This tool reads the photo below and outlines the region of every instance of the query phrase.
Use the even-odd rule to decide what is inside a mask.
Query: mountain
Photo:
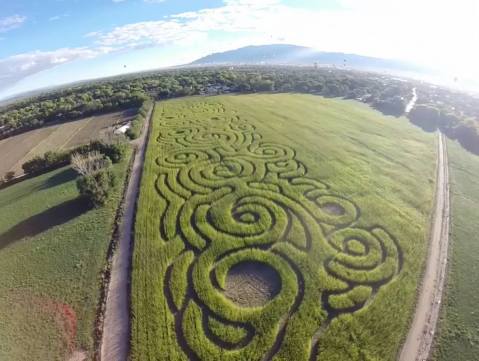
[[[279,44],[271,44],[273,45],[251,46],[244,47],[234,50],[211,54],[195,61],[188,65],[202,66],[215,65],[252,64],[293,65],[312,65],[316,63],[320,65],[327,65],[341,67],[348,67],[373,70],[387,70],[405,72],[420,72],[422,69],[412,64],[395,60],[383,59],[352,54],[318,51],[314,49],[295,45]]]

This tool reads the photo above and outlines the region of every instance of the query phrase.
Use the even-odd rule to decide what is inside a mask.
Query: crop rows
[[[162,283],[161,291],[151,295],[159,312],[168,312],[163,325],[155,324],[161,350],[168,359],[212,360],[315,360],[321,347],[321,334],[334,318],[363,309],[371,303],[379,289],[388,283],[402,270],[402,252],[393,235],[379,225],[367,229],[356,226],[362,212],[353,201],[337,193],[325,183],[308,175],[308,167],[297,159],[296,149],[263,138],[254,125],[220,104],[197,103],[180,108],[163,106],[153,139],[159,150],[153,167],[157,175],[154,183],[156,198],[150,201],[149,210],[139,210],[140,222],[148,222],[149,234],[139,234],[140,242],[158,242],[156,264],[148,266],[158,272],[158,282]],[[279,290],[265,304],[248,307],[228,297],[227,288],[242,287],[243,283],[230,284],[229,271],[242,262],[261,264],[276,272],[280,281]],[[134,326],[134,333],[143,332]],[[139,250],[135,258],[142,258]]]

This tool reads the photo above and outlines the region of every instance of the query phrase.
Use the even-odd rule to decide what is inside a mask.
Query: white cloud
[[[136,23],[117,27],[111,31],[95,34],[97,43],[105,46],[138,47],[159,46],[184,43],[197,38],[204,39],[206,49],[214,48],[219,43],[209,38],[210,32],[234,33],[229,43],[241,43],[243,38],[253,43],[284,42],[314,47],[322,50],[347,52],[379,57],[394,58],[416,62],[437,69],[442,69],[452,73],[468,75],[479,79],[479,49],[473,45],[473,39],[479,38],[479,0],[340,0],[341,8],[332,10],[313,10],[285,5],[279,0],[224,0],[222,6],[177,14],[161,20]],[[225,50],[233,46],[224,41],[222,47],[214,50]]]
[[[106,46],[117,46],[128,47],[164,45],[174,43],[182,43],[191,38],[202,37],[210,31],[240,32],[245,31],[260,31],[265,28],[260,22],[266,19],[271,20],[281,7],[278,0],[225,0],[223,6],[215,8],[205,9],[193,12],[188,12],[174,15],[162,20],[140,22],[117,27],[109,32],[99,32],[87,34],[97,38],[97,43]]]
[[[93,57],[108,53],[174,45],[180,62],[185,58],[247,45],[283,42],[314,47],[326,51],[338,51],[382,57],[396,58],[414,61],[433,67],[450,69],[454,72],[462,72],[479,79],[479,51],[472,42],[479,37],[479,1],[472,0],[340,0],[341,7],[333,10],[314,10],[284,5],[280,0],[223,0],[222,6],[172,15],[156,21],[146,21],[119,26],[109,31],[97,31],[84,35],[95,42],[88,48],[62,49],[52,52],[36,52],[14,56],[0,61],[0,84],[11,83],[45,69],[78,59]]]
[[[14,15],[8,17],[0,18],[0,33],[6,32],[15,29],[19,27],[25,22],[27,18],[24,16],[18,15]]]
[[[65,63],[80,59],[91,59],[101,55],[112,51],[111,48],[102,47],[97,49],[79,48],[65,48],[52,51],[37,51],[16,55],[0,60],[0,90],[6,89],[21,80],[29,76]]]

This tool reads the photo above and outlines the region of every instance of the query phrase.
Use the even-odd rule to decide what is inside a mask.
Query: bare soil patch
[[[238,305],[242,307],[255,307],[264,305],[278,294],[281,289],[281,279],[278,272],[273,268],[265,263],[254,261],[244,261],[233,266],[228,272],[225,287],[225,295]]]
[[[107,138],[108,134],[113,132],[114,127],[128,122],[132,120],[136,112],[135,108],[130,110],[100,115],[64,123],[47,126],[1,140],[0,141],[0,153],[2,156],[2,161],[0,164],[0,179],[9,171],[14,171],[17,176],[23,174],[22,164],[38,155],[42,155],[48,151],[56,151],[69,149],[87,143],[92,140]]]
[[[344,208],[339,205],[340,204],[330,203],[326,203],[322,208],[322,209],[331,214],[336,215],[343,215],[345,212]]]

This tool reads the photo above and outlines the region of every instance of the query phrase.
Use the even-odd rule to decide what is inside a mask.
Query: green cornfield
[[[429,218],[433,198],[435,161],[435,140],[401,119],[386,117],[356,102],[305,95],[280,94],[189,98],[162,102],[157,105],[142,180],[135,230],[132,290],[132,360],[393,360],[408,326],[426,250]]]

